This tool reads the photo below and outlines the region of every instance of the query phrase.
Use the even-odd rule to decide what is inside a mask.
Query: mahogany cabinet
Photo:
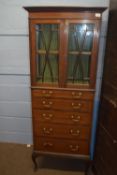
[[[117,175],[117,29],[117,10],[111,10],[110,12],[109,19],[106,48],[105,57],[105,61],[104,72],[102,90],[101,94],[101,98],[99,114],[99,120],[98,124],[97,137],[94,162],[94,165],[96,172],[97,175],[109,175],[114,174],[112,175]]]
[[[29,13],[29,21],[30,53],[31,82],[32,102],[33,137],[34,147],[32,157],[36,168],[37,166],[35,158],[41,154],[47,155],[46,154],[62,156],[75,157],[82,159],[90,160],[91,126],[92,128],[92,117],[94,98],[97,67],[98,49],[101,19],[101,14],[104,10],[104,8],[89,8],[67,7],[24,7]]]

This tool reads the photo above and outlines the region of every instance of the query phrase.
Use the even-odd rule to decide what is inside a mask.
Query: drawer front
[[[34,121],[34,135],[37,136],[43,136],[58,138],[68,138],[73,139],[75,138],[80,139],[84,139],[89,140],[90,138],[90,127],[84,126],[80,127],[82,126],[66,125],[67,126],[63,125],[59,125],[55,124],[54,125],[50,124],[45,124]]]
[[[94,96],[94,92],[93,91],[89,91],[75,90],[64,90],[48,89],[40,89],[38,90],[32,90],[32,96],[34,97],[38,97],[53,98],[65,98],[69,99],[67,98],[74,99],[87,99],[92,100]]]
[[[69,111],[71,112],[64,112],[52,110],[41,110],[35,109],[33,110],[33,114],[34,120],[38,121],[36,122],[52,123],[70,124],[83,125],[91,125],[92,114],[91,113],[87,113],[73,112]]]
[[[66,140],[52,139],[39,137],[35,137],[34,140],[34,149],[38,151],[50,152],[59,153],[77,154],[85,155],[89,155],[89,143],[86,141],[80,141]]]
[[[66,100],[54,99],[38,98],[33,98],[32,105],[33,108],[44,109],[53,109],[68,110],[68,111],[73,110],[84,112],[91,112],[92,110],[92,103],[91,101],[71,100]]]

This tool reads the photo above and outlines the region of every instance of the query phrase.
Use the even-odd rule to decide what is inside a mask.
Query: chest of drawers
[[[33,113],[34,141],[35,150],[44,152],[58,154],[56,153],[76,154],[88,156],[89,156],[89,151],[91,132],[92,114],[93,104],[94,92],[90,91],[73,90],[49,89],[42,89],[44,88],[36,90],[32,89],[32,109]]]

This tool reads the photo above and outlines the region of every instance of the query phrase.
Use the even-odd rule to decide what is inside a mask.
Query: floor
[[[0,143],[0,174],[3,175],[84,175],[84,169],[85,165],[77,160],[78,159],[59,158],[51,157],[40,157],[38,160],[39,166],[40,168],[35,172],[34,173],[33,167],[33,163],[31,159],[32,150],[32,146],[28,148],[27,145],[14,144],[6,143]]]

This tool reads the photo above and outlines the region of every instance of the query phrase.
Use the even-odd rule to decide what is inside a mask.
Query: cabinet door
[[[68,21],[69,25],[68,34],[68,44],[67,63],[67,87],[71,86],[74,87],[80,85],[85,86],[94,87],[95,81],[96,68],[97,52],[98,46],[97,48],[98,37],[98,33],[99,33],[98,29],[99,27],[97,22],[95,21],[89,21],[81,20],[83,21],[77,20],[70,20],[72,21]]]
[[[32,85],[52,87],[77,87],[81,85],[85,87],[93,88],[95,84],[96,67],[97,57],[98,44],[99,30],[99,22],[95,20],[71,20],[63,19],[59,20],[57,19],[55,20],[51,19],[49,20],[32,20],[30,24],[31,34],[31,67]]]
[[[31,21],[31,49],[31,67],[32,83],[33,85],[48,86],[58,86],[59,80],[59,67],[60,47],[60,26],[61,28],[60,20],[35,20]]]

